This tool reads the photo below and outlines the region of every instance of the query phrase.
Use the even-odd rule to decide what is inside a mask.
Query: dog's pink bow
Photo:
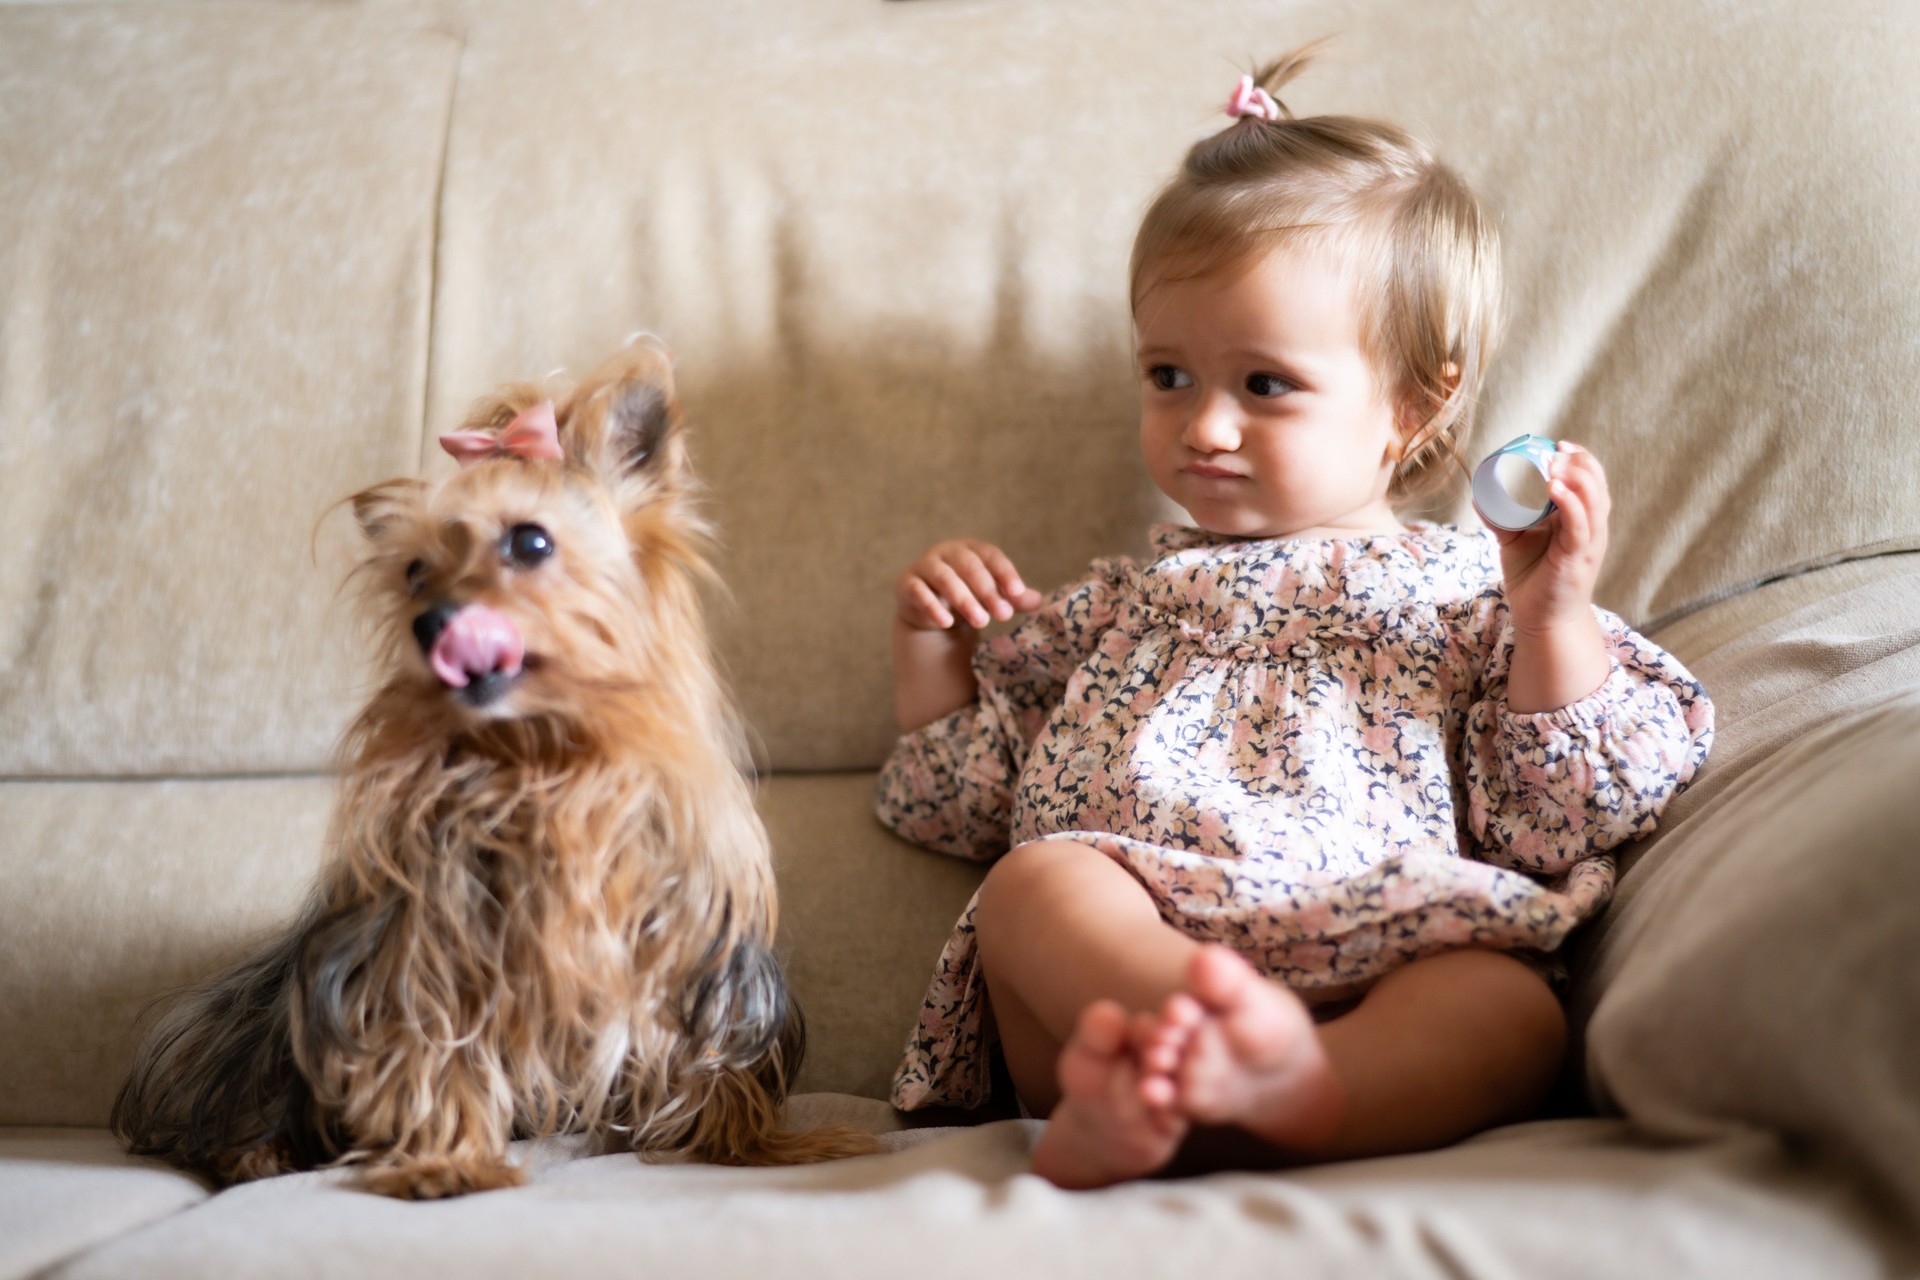
[[[551,401],[544,401],[521,412],[500,433],[458,432],[441,435],[439,441],[442,447],[464,467],[489,458],[507,456],[536,460],[561,460],[564,455],[558,440],[555,410]]]
[[[1251,75],[1242,75],[1225,109],[1227,115],[1234,117],[1251,116],[1271,121],[1278,121],[1283,117],[1279,105],[1265,89],[1256,86]]]

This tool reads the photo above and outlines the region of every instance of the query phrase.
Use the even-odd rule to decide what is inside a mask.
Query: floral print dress
[[[1240,540],[1175,525],[1154,528],[1150,563],[1108,558],[976,652],[977,701],[902,738],[881,772],[876,811],[892,830],[926,848],[984,862],[1033,839],[1069,836],[1109,855],[1144,885],[1165,921],[1197,939],[1226,943],[1269,975],[1304,993],[1356,987],[1418,957],[1467,944],[1546,953],[1608,901],[1614,880],[1612,848],[1645,832],[1707,756],[1714,715],[1704,690],[1676,659],[1599,609],[1613,669],[1595,692],[1554,712],[1514,714],[1503,703],[1512,647],[1496,540],[1486,531],[1418,523],[1402,534],[1318,541]],[[895,1106],[978,1106],[988,1098],[990,1030],[969,905],[942,953],[892,1089]]]

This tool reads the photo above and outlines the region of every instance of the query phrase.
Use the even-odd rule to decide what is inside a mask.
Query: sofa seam
[[[1778,571],[1762,575],[1712,592],[1698,599],[1668,610],[1646,621],[1638,629],[1651,638],[1661,631],[1698,613],[1773,584],[1850,563],[1920,554],[1920,537],[1906,535],[1871,543],[1807,560]]]
[[[416,468],[424,473],[431,460],[429,441],[437,347],[439,339],[440,297],[443,274],[443,235],[450,156],[469,42],[465,34],[449,25],[437,29],[456,45],[448,89],[433,192],[427,263],[428,273],[423,331],[424,347],[416,426]]]

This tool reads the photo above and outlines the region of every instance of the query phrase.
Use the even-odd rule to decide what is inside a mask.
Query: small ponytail
[[[1274,100],[1286,120],[1294,120],[1294,116],[1281,97],[1281,90],[1310,65],[1330,42],[1331,37],[1323,37],[1281,55],[1253,73],[1253,82]]]

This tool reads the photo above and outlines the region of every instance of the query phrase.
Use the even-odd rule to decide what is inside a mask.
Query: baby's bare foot
[[[1139,1096],[1149,1107],[1164,1110],[1178,1108],[1178,1075],[1194,1031],[1206,1016],[1200,1005],[1185,993],[1178,993],[1168,999],[1159,1015],[1140,1013],[1134,1015],[1128,1029],[1128,1037],[1139,1071]]]
[[[1086,1007],[1060,1056],[1057,1070],[1062,1095],[1034,1152],[1034,1172],[1063,1188],[1084,1189],[1104,1186],[1153,1173],[1169,1162],[1187,1132],[1187,1121],[1169,1107],[1150,1104],[1142,1094],[1143,1071],[1134,1048],[1127,1014],[1116,1002],[1100,1000]]]
[[[1195,955],[1188,972],[1189,993],[1201,1012],[1189,1035],[1176,1075],[1179,1111],[1201,1124],[1238,1126],[1287,1149],[1309,1150],[1333,1138],[1344,1116],[1344,1097],[1307,1007],[1294,993],[1264,978],[1234,952],[1212,945]]]

